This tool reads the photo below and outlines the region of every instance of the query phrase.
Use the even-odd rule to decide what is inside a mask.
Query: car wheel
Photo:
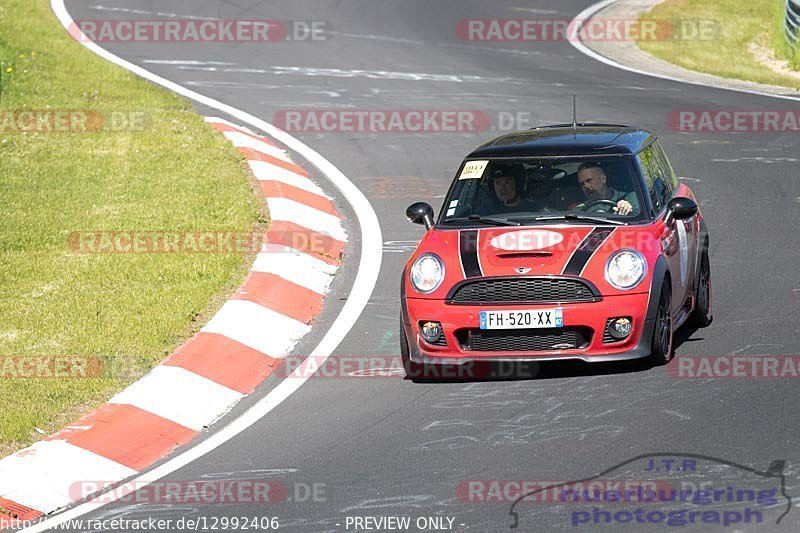
[[[413,380],[419,378],[422,374],[423,366],[410,360],[408,341],[404,327],[401,321],[400,328],[400,344],[401,358],[405,371],[407,377]]]
[[[704,250],[702,255],[700,268],[696,285],[695,298],[695,307],[690,317],[689,321],[691,325],[699,328],[706,327],[711,324],[713,320],[712,305],[712,293],[710,263],[707,250]]]
[[[655,321],[651,346],[651,359],[654,365],[665,365],[672,359],[673,343],[673,320],[671,310],[671,291],[668,279],[665,277],[661,290]]]

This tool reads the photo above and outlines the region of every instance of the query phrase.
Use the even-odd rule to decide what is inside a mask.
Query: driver
[[[639,210],[638,200],[633,192],[627,193],[623,191],[618,191],[612,187],[607,185],[607,177],[601,166],[594,162],[588,162],[580,165],[577,174],[578,184],[585,196],[587,201],[577,205],[576,209],[582,209],[594,202],[605,200],[615,202],[616,206],[612,208],[612,212],[621,215],[638,214]]]
[[[483,200],[476,211],[480,215],[492,215],[537,210],[537,206],[531,202],[525,200],[522,196],[525,180],[523,167],[518,164],[507,164],[492,169],[489,180],[493,194]]]

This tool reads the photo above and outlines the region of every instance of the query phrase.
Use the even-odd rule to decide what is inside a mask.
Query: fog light
[[[425,340],[429,343],[433,344],[437,342],[442,334],[442,328],[439,322],[428,321],[423,323],[422,322],[421,331],[422,335]]]
[[[608,331],[611,336],[616,339],[619,340],[626,338],[630,334],[632,327],[632,323],[630,318],[626,317],[611,319],[611,320],[608,326]]]

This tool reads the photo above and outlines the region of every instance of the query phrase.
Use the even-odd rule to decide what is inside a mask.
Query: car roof
[[[467,159],[503,157],[538,157],[625,155],[636,154],[654,140],[655,136],[647,130],[622,125],[589,123],[574,124],[557,124],[508,133],[495,138],[480,146],[468,155]]]

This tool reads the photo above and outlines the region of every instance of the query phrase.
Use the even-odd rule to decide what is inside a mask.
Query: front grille
[[[575,327],[573,328],[525,329],[515,330],[482,330],[478,329],[460,330],[456,334],[461,344],[462,349],[466,351],[493,351],[500,352],[507,351],[540,352],[583,348],[589,345],[592,334],[591,329],[583,327]]]
[[[447,300],[451,303],[463,304],[486,303],[536,303],[559,302],[577,302],[594,301],[598,299],[588,284],[581,279],[549,278],[490,278],[466,282],[456,287],[452,294]]]

